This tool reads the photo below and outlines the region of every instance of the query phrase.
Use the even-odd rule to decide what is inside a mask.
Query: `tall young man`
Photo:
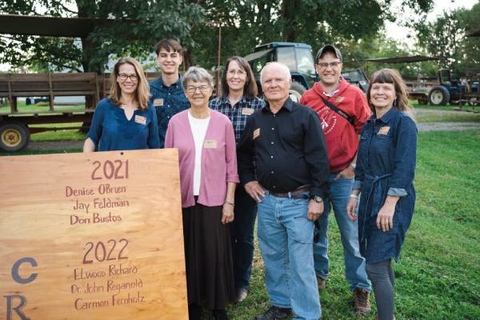
[[[183,49],[179,42],[173,39],[162,39],[156,46],[157,63],[162,72],[160,77],[150,82],[150,91],[151,95],[150,100],[155,108],[158,119],[159,135],[161,148],[163,149],[167,127],[171,117],[181,111],[188,109],[190,106],[183,90],[181,77],[179,73],[179,68],[183,61]]]

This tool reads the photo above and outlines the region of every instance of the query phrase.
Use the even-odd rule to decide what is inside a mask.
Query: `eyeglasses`
[[[130,75],[125,74],[121,73],[123,74],[119,74],[118,77],[122,82],[127,81],[125,80],[129,79],[134,82],[136,82],[138,80],[138,76],[134,74]]]
[[[207,85],[202,85],[200,86],[188,86],[186,89],[187,92],[191,94],[194,94],[197,90],[198,89],[201,93],[205,93],[209,91],[211,87]]]
[[[338,67],[342,62],[338,61],[335,61],[330,63],[324,62],[320,62],[317,64],[321,69],[325,69],[329,67],[334,68]]]

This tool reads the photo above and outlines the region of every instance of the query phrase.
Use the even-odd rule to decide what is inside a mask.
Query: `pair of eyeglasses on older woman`
[[[190,94],[194,94],[197,90],[197,89],[202,93],[206,93],[211,87],[207,85],[201,85],[199,86],[187,86],[186,91]]]

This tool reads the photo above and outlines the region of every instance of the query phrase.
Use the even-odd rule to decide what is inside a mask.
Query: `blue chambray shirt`
[[[354,189],[362,189],[362,182],[366,175],[379,177],[388,174],[392,174],[387,190],[387,194],[393,196],[404,196],[408,194],[408,188],[413,184],[414,174],[416,163],[417,133],[418,131],[415,122],[407,115],[399,111],[394,107],[379,119],[376,119],[374,115],[366,122],[361,133],[358,154],[355,183]]]
[[[164,143],[168,124],[172,116],[191,107],[184,93],[182,85],[182,77],[179,77],[178,81],[169,87],[164,85],[161,77],[149,82],[151,96],[150,101],[156,109],[158,124],[160,144],[161,148],[164,148]]]
[[[366,259],[368,263],[374,263],[391,258],[398,259],[402,244],[412,219],[416,195],[413,183],[416,164],[417,136],[418,132],[415,122],[406,114],[393,107],[378,120],[374,114],[365,124],[361,133],[358,154],[354,189],[361,189],[358,215],[360,248],[360,252]],[[393,220],[393,228],[386,233],[376,227],[376,217],[385,202],[387,195],[401,197],[396,205]]]

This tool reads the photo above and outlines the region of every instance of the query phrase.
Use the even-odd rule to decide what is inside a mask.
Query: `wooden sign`
[[[0,157],[0,302],[0,319],[14,320],[75,319],[107,320],[188,319],[178,159],[177,149],[148,150],[28,156]]]

